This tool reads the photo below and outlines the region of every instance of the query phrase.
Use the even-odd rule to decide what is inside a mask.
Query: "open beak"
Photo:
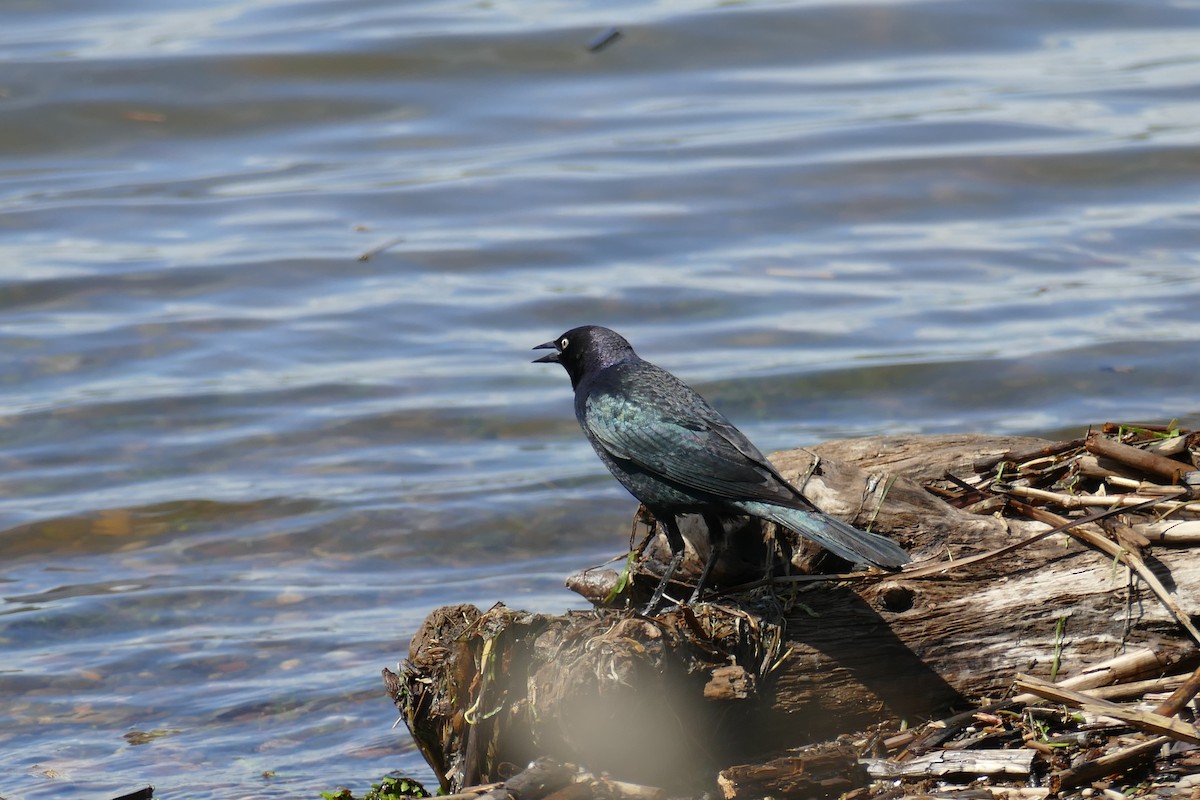
[[[536,350],[549,349],[555,351],[540,358],[534,359],[532,363],[560,363],[560,355],[557,351],[557,347],[555,341],[550,341],[536,346],[531,349]]]

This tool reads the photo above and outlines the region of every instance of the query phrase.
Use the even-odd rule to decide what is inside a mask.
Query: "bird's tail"
[[[747,502],[738,504],[746,513],[775,522],[817,543],[842,558],[853,563],[865,562],[883,568],[897,568],[911,561],[909,554],[892,541],[880,535],[859,530],[842,521],[819,512],[786,507],[762,502]]]

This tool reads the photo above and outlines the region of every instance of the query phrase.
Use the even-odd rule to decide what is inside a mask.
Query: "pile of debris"
[[[1189,610],[1200,605],[1200,434],[1168,426],[1106,424],[1101,430],[1068,442],[959,437],[854,440],[782,455],[776,465],[822,507],[837,506],[837,498],[857,498],[844,515],[908,546],[920,560],[903,571],[778,577],[750,592],[644,619],[628,610],[602,608],[556,617],[459,606],[436,611],[415,638],[400,672],[383,671],[388,690],[422,751],[453,797],[658,800],[718,792],[726,798],[907,797],[1005,798],[1163,796],[1200,798],[1200,732],[1194,723],[1200,682],[1200,636]],[[596,598],[612,596],[611,586],[592,587]]]

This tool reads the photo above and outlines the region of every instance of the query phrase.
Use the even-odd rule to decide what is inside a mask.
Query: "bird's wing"
[[[761,500],[794,504],[798,494],[781,478],[759,450],[741,432],[686,384],[659,368],[643,362],[636,372],[621,371],[592,385],[582,411],[584,425],[611,456],[634,463],[642,469],[669,482],[719,498],[734,500]]]

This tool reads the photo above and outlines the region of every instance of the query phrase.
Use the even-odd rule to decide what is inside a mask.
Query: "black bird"
[[[897,568],[910,561],[908,554],[890,539],[862,531],[821,512],[777,472],[764,455],[734,426],[681,379],[639,357],[625,338],[608,328],[583,325],[534,348],[555,350],[533,363],[559,363],[566,369],[575,391],[575,415],[604,466],[663,524],[673,558],[646,610],[653,611],[684,554],[684,542],[675,517],[689,513],[701,513],[716,544],[723,518],[746,515],[777,522],[853,563],[864,562],[885,568]],[[715,546],[690,600],[697,600],[715,557]]]

